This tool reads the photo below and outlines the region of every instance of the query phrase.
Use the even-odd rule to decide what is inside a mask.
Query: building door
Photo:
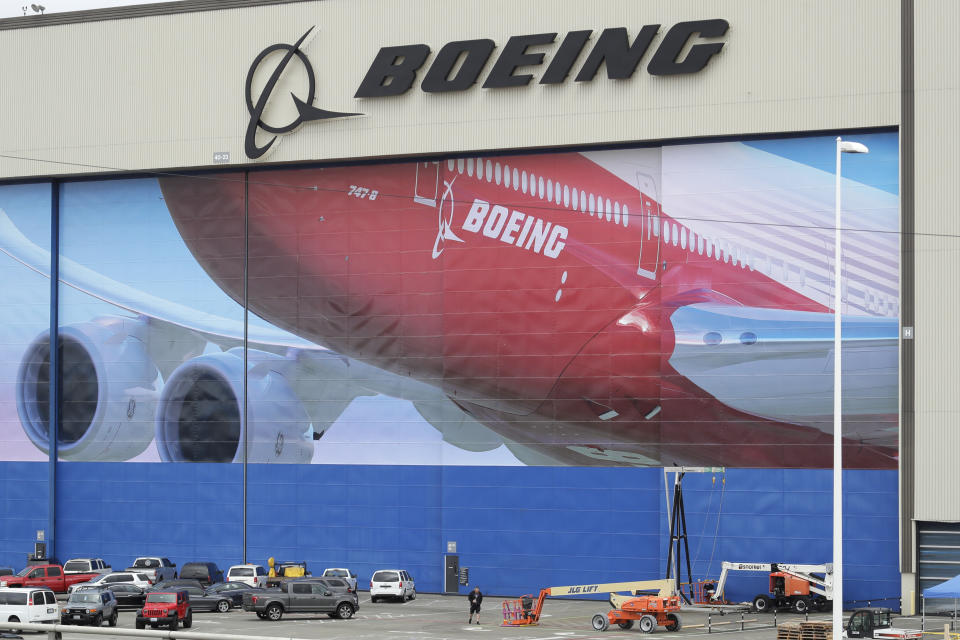
[[[444,593],[459,593],[459,559],[458,555],[445,555],[445,580]]]
[[[919,609],[922,590],[939,584],[960,574],[960,523],[938,522],[917,522],[918,573],[917,605]],[[952,611],[955,605],[953,600],[926,600],[927,613],[942,610]]]

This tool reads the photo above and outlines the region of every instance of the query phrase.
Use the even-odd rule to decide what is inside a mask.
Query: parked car
[[[18,622],[35,623],[55,623],[59,621],[60,617],[56,596],[53,591],[47,588],[37,588],[10,588],[0,589],[0,620],[14,623]],[[15,634],[19,629],[13,629]]]
[[[415,599],[416,595],[414,579],[406,570],[392,569],[394,570],[379,570],[374,573],[370,582],[370,588],[371,602],[374,603],[387,597],[401,599],[399,600]]]
[[[216,611],[225,613],[233,607],[233,601],[232,597],[228,595],[206,590],[200,587],[195,587],[189,586],[180,588],[188,592],[191,605],[195,611]]]
[[[77,587],[95,585],[102,587],[107,585],[127,583],[143,588],[149,587],[151,583],[147,575],[131,572],[115,572],[107,574],[100,574],[85,582],[72,585],[68,589],[68,593],[72,593]]]
[[[15,575],[0,577],[0,587],[45,587],[57,592],[66,592],[72,585],[85,582],[103,574],[81,574],[65,575],[62,566],[58,564],[49,564],[45,565],[32,565],[25,568]]]
[[[326,583],[333,589],[339,591],[351,592],[355,593],[356,591],[351,585],[347,578],[321,577],[310,577],[299,579],[302,581],[321,581]]]
[[[227,582],[237,581],[243,582],[251,586],[264,588],[266,586],[267,576],[267,572],[263,566],[252,564],[233,565],[228,569],[227,576]]]
[[[130,608],[140,608],[144,604],[146,596],[146,591],[142,588],[136,585],[129,583],[113,583],[99,588],[111,590],[117,599],[118,607],[123,609]],[[99,589],[95,585],[91,587],[85,589]],[[79,585],[76,589],[82,589]]]
[[[145,591],[149,592],[168,591],[175,591],[181,588],[189,586],[192,587],[202,588],[201,584],[198,580],[192,579],[177,579],[173,580],[167,580],[145,588]]]
[[[209,562],[190,562],[183,565],[178,576],[182,579],[194,579],[200,582],[202,585],[207,586],[224,581],[222,571],[215,563]]]
[[[116,627],[118,618],[118,602],[114,592],[109,589],[86,589],[72,593],[61,610],[60,620],[61,624],[89,624],[98,628],[106,619],[110,627]]]
[[[243,594],[249,592],[262,592],[264,589],[257,587],[253,587],[243,582],[223,582],[207,587],[207,593],[212,593],[225,595],[231,598],[232,605],[235,607],[241,607],[243,602]]]
[[[258,593],[244,593],[243,610],[255,612],[259,618],[274,621],[280,620],[285,612],[296,613],[304,612],[317,613],[326,613],[331,617],[346,619],[352,617],[359,608],[359,601],[356,593],[335,589],[322,578],[286,581],[280,588],[268,590]]]
[[[186,629],[192,627],[192,609],[190,605],[189,596],[186,590],[148,593],[144,606],[137,612],[135,625],[137,629],[143,629],[148,625],[155,629],[161,626],[166,626],[172,631],[177,629],[181,623]]]
[[[350,586],[352,591],[356,591],[357,587],[357,575],[348,569],[344,568],[329,568],[324,570],[321,577],[328,578],[341,578],[347,581]]]
[[[63,566],[64,572],[67,575],[77,574],[100,573],[104,574],[113,572],[111,566],[107,564],[101,558],[76,558],[68,560]]]
[[[176,565],[168,559],[164,557],[139,557],[134,562],[126,571],[134,571],[148,575],[152,583],[157,583],[164,580],[177,579]]]

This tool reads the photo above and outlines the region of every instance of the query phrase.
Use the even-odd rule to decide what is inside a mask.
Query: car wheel
[[[371,596],[371,604],[377,603],[379,600],[377,596]]]
[[[230,601],[226,600],[219,600],[216,605],[216,610],[221,613],[225,613],[229,611],[231,607]]]
[[[115,609],[113,613],[108,620],[108,623],[110,627],[116,627],[118,622],[118,613],[116,609]]]
[[[412,600],[416,599],[416,594],[417,596],[415,589],[411,592],[410,600]]]
[[[272,621],[279,621],[282,617],[283,613],[283,609],[280,605],[276,604],[272,604],[265,609],[265,614],[268,619]]]
[[[101,627],[103,622],[102,614],[98,613],[93,619],[91,624],[95,627]]]
[[[351,618],[354,612],[353,607],[348,603],[342,603],[338,605],[336,613],[338,618],[346,620]]]
[[[174,618],[169,624],[169,630],[171,631],[175,631],[178,629],[179,625],[179,621],[175,616]]]
[[[20,621],[19,617],[15,616],[11,616],[8,618],[8,622],[13,623],[20,622]],[[18,628],[13,628],[8,631],[10,631],[15,634],[19,634],[21,630]]]
[[[646,633],[652,633],[656,625],[656,620],[653,616],[645,615],[640,618],[639,623],[639,628],[641,632]]]
[[[591,622],[592,627],[597,631],[605,631],[609,627],[609,623],[608,619],[606,615],[598,613],[593,616]]]
[[[188,609],[185,617],[183,623],[184,628],[188,628],[192,627],[192,609]]]

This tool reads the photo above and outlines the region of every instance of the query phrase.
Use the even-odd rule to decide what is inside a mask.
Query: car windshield
[[[347,571],[340,569],[329,569],[324,572],[324,576],[329,577],[348,577]]]
[[[230,571],[230,575],[233,576],[247,577],[255,575],[252,568],[236,568]]]
[[[75,593],[69,598],[68,603],[91,603],[99,601],[99,593],[87,592]]]
[[[28,566],[17,573],[16,576],[20,577],[24,577],[25,576],[33,570],[35,568],[32,566]]]
[[[372,580],[382,582],[395,582],[399,581],[399,576],[397,572],[391,571],[377,571],[373,576]]]
[[[176,603],[176,594],[168,593],[161,593],[159,594],[148,594],[146,601],[148,603]]]

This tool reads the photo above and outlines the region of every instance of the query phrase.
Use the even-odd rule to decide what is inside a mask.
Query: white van
[[[53,591],[49,589],[32,587],[34,588],[8,588],[0,589],[0,620],[8,622],[46,623],[54,623],[59,622],[60,615],[56,597]]]
[[[377,570],[371,578],[370,585],[371,602],[374,603],[386,597],[397,598],[401,600],[414,599],[416,595],[414,580],[404,569]]]
[[[267,572],[263,566],[251,564],[245,564],[232,566],[227,570],[226,582],[242,582],[250,586],[262,588],[266,587],[267,579]]]

